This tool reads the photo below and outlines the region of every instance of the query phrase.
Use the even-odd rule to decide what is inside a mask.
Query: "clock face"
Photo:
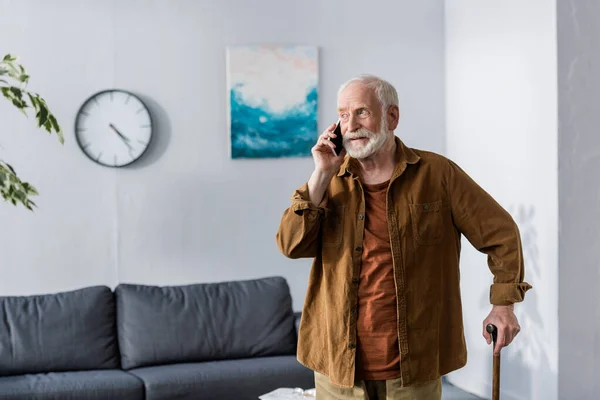
[[[152,135],[152,121],[149,111],[143,102],[133,94],[122,90],[109,90],[96,93],[83,104],[76,117],[75,128],[77,142],[85,154],[94,161],[102,165],[110,167],[121,167],[132,163],[141,157],[148,148]]]

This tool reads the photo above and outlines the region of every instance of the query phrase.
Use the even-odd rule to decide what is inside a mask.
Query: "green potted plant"
[[[17,58],[9,54],[0,61],[0,90],[3,96],[26,116],[28,109],[33,109],[38,127],[58,136],[60,143],[65,143],[62,131],[55,117],[50,111],[44,99],[38,94],[27,90],[29,76],[24,67],[17,62]],[[21,180],[13,167],[4,160],[0,159],[0,192],[4,200],[15,205],[21,204],[31,211],[35,205],[30,196],[38,195],[37,190],[30,184]]]

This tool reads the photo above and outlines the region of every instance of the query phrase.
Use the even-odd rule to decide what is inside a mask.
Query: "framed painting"
[[[318,106],[318,49],[313,46],[292,45],[288,46],[257,45],[253,46],[233,46],[227,48],[228,131],[230,136],[231,158],[266,158],[310,156],[310,149],[315,143],[318,136],[317,116]]]

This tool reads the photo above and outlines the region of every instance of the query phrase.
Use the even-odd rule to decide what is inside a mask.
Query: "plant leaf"
[[[27,94],[33,107],[37,114],[38,110],[39,112],[39,107],[38,103],[36,99],[31,93],[27,92]]]
[[[19,177],[16,174],[14,168],[5,162],[0,161],[0,193],[5,201],[9,202],[15,205],[21,204],[28,209],[31,210],[37,205],[30,199],[30,196],[34,196],[38,194],[37,190],[33,186],[26,182],[21,181]]]
[[[27,110],[30,106],[34,109],[38,127],[43,128],[50,133],[55,132],[61,144],[64,144],[64,137],[58,121],[49,109],[44,99],[39,95],[25,90],[30,77],[23,65],[17,64],[17,57],[7,53],[0,62],[0,76],[5,79],[0,79],[0,89],[2,96],[9,101],[27,117]],[[29,198],[38,194],[36,188],[30,184],[21,180],[10,164],[0,160],[0,194],[5,201],[14,205],[21,204],[31,211],[37,205]]]
[[[46,107],[42,106],[40,106],[40,109],[37,115],[36,116],[38,120],[38,126],[40,127],[44,126],[46,122],[48,119],[48,110]]]
[[[13,174],[11,175],[16,175],[16,173],[12,166],[11,165],[7,163],[3,163],[10,171]]]

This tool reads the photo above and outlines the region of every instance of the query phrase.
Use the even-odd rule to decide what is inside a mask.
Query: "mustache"
[[[361,128],[356,131],[352,132],[348,131],[343,136],[343,140],[345,141],[354,139],[365,138],[371,139],[375,137],[374,133],[364,128]]]

